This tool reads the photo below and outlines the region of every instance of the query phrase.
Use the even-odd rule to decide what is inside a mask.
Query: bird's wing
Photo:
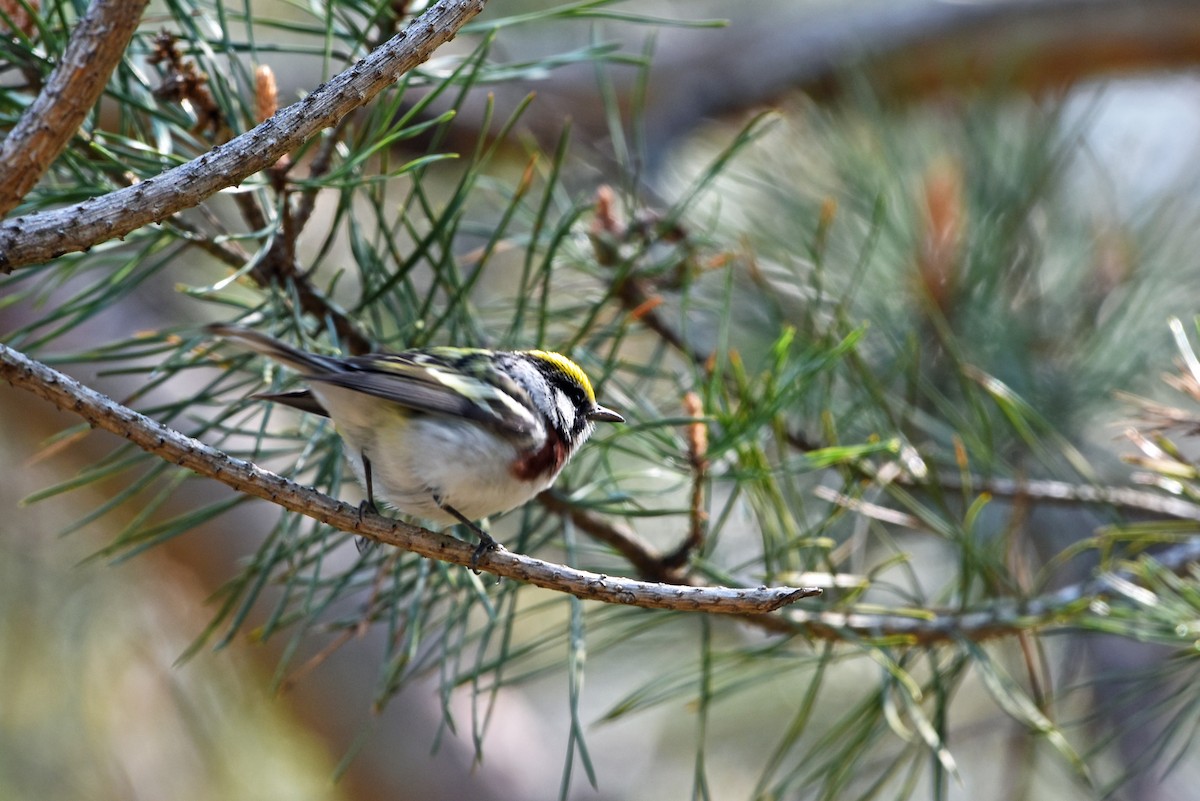
[[[544,425],[527,406],[524,392],[513,380],[493,372],[487,381],[461,372],[446,359],[424,352],[394,354],[346,359],[341,362],[345,369],[306,374],[306,380],[328,384],[364,393],[393,402],[413,411],[461,417],[478,422],[508,436],[519,438],[539,437],[544,434]]]

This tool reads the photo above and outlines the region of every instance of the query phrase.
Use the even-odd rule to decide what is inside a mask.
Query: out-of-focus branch
[[[1079,484],[1050,480],[1020,480],[971,476],[967,482],[957,477],[944,476],[918,479],[908,475],[900,475],[890,480],[907,487],[942,492],[960,492],[966,489],[974,493],[987,493],[993,496],[1021,500],[1040,505],[1077,506],[1105,506],[1128,512],[1147,512],[1182,520],[1200,521],[1200,505],[1181,498],[1165,496],[1128,487]],[[822,499],[881,521],[918,530],[923,527],[919,519],[910,514],[894,509],[864,502],[827,487],[817,487],[814,493]],[[873,477],[876,472],[867,469],[865,463],[859,463],[860,472]]]
[[[939,476],[935,482],[941,491],[959,492],[966,486],[977,492],[986,492],[996,497],[1021,498],[1042,504],[1079,506],[1090,505],[1108,506],[1125,511],[1137,511],[1163,515],[1178,519],[1200,520],[1200,504],[1183,499],[1128,487],[1081,484],[1050,480],[1020,480],[1001,478],[970,477],[969,484],[954,476]],[[898,483],[917,488],[930,486],[933,482],[928,479],[919,480],[902,476],[895,479]]]
[[[538,502],[547,510],[570,519],[573,524],[592,538],[611,547],[625,558],[643,579],[674,584],[689,583],[689,578],[683,571],[664,565],[662,553],[626,526],[595,514],[584,508],[572,504],[553,490],[548,490],[537,496]]]
[[[0,217],[4,216],[22,200],[66,145],[96,103],[136,29],[148,0],[93,0],[86,14],[77,24],[61,60],[35,100],[25,110],[0,147]]]
[[[382,47],[255,128],[209,151],[192,161],[134,185],[65,208],[28,215],[0,223],[0,270],[7,272],[21,266],[44,262],[64,253],[84,250],[196,205],[213,194],[275,164],[279,158],[297,148],[310,137],[366,103],[408,71],[427,59],[440,45],[453,38],[461,27],[483,9],[486,0],[440,0]]]
[[[274,283],[293,288],[302,311],[332,326],[340,341],[352,354],[361,355],[373,350],[373,344],[366,332],[313,283],[310,271],[303,270],[297,256],[296,242],[313,213],[319,180],[329,169],[346,121],[344,117],[327,135],[309,166],[309,186],[302,190],[293,203],[286,189],[286,160],[282,160],[272,171],[281,192],[285,195],[280,205],[282,216],[281,224],[266,253],[251,272],[251,276],[260,286],[267,287]]]
[[[861,80],[884,99],[913,100],[940,91],[983,87],[991,91],[1056,92],[1073,83],[1105,75],[1193,67],[1200,63],[1200,5],[1190,0],[980,0],[953,2],[929,2],[773,4],[771,14],[758,13],[757,4],[743,4],[744,11],[730,6],[728,28],[668,28],[658,32],[641,123],[653,163],[669,152],[673,142],[711,119],[759,109],[795,92],[829,102],[843,96]],[[599,141],[608,134],[607,108],[595,102],[595,76],[591,64],[558,69],[537,84],[538,99],[522,120],[542,141],[552,142],[560,131],[563,109],[570,109],[575,141]],[[609,76],[622,106],[638,95],[643,78],[635,68],[613,69]],[[487,104],[484,92],[477,92],[456,118],[457,127],[483,124]],[[531,89],[528,83],[497,87],[496,102],[501,108],[514,105]]]
[[[689,509],[689,529],[687,537],[672,551],[663,557],[662,561],[665,566],[678,569],[687,564],[692,554],[702,549],[707,535],[708,525],[708,515],[705,504],[709,465],[707,457],[708,443],[708,428],[704,418],[702,402],[698,393],[688,391],[683,398],[684,411],[693,419],[687,426],[688,458],[692,481]]]
[[[1089,602],[1127,595],[1125,588],[1138,586],[1129,570],[1101,574],[1094,578],[1033,598],[1000,600],[975,610],[942,613],[929,610],[910,616],[883,613],[869,614],[855,612],[791,610],[782,619],[795,627],[796,632],[823,639],[843,640],[847,639],[898,638],[910,645],[926,645],[963,639],[977,642],[1034,630],[1085,628],[1080,618]],[[1180,574],[1200,559],[1200,536],[1171,547],[1151,557],[1169,572]]]

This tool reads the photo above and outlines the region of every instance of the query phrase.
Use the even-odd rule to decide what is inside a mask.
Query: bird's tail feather
[[[227,339],[241,346],[271,358],[306,376],[328,373],[337,369],[335,360],[308,353],[269,336],[244,327],[217,323],[204,327],[207,333]]]

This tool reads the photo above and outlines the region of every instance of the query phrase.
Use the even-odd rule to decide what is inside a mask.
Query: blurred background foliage
[[[358,499],[327,424],[242,399],[287,385],[288,375],[204,340],[202,322],[239,320],[326,352],[445,344],[568,350],[631,423],[590,443],[549,498],[494,522],[508,548],[615,575],[648,571],[563,508],[634,531],[646,555],[682,549],[684,568],[659,559],[654,575],[733,584],[822,583],[826,596],[791,613],[791,627],[591,605],[376,547],[359,554],[346,536],[203,482],[6,388],[0,590],[0,794],[4,797],[456,798],[1186,798],[1200,768],[1194,744],[1197,583],[1190,561],[1199,510],[1192,450],[1200,371],[1195,355],[1196,154],[1200,96],[1184,43],[1200,21],[1187,4],[1166,2],[778,3],[495,3],[428,64],[274,169],[156,227],[4,277],[0,305],[4,342],[63,369],[157,419],[341,497]],[[405,3],[229,4],[191,1],[154,4],[98,110],[17,214],[108,192],[199,155],[271,113],[264,64],[282,106],[371,50],[420,10]],[[0,125],[10,128],[64,47],[77,6],[5,3]]]

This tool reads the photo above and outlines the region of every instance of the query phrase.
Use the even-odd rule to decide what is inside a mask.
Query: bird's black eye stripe
[[[575,407],[579,408],[592,405],[584,389],[572,378],[548,364],[538,364],[538,369],[552,389],[558,390],[565,394]]]
[[[552,386],[563,392],[573,402],[576,407],[591,405],[584,390],[574,381],[558,373],[557,376],[551,376],[549,380]]]

